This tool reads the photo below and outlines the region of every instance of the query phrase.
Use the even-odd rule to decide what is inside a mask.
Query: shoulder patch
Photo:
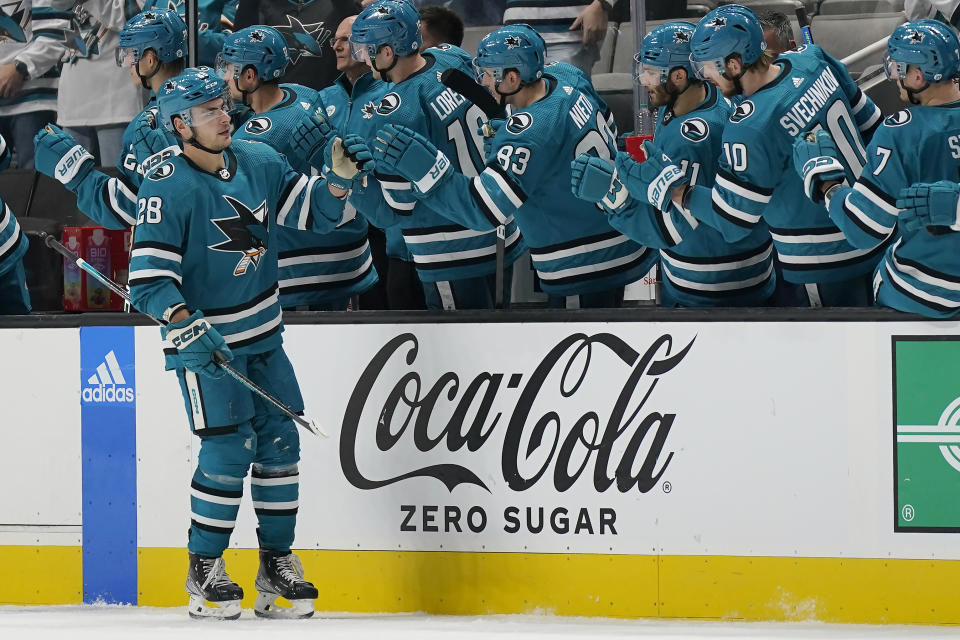
[[[270,118],[266,117],[256,117],[251,119],[245,124],[244,128],[247,132],[255,135],[259,135],[268,132],[272,127],[272,122]]]
[[[390,92],[384,96],[376,107],[376,111],[378,114],[386,116],[392,113],[398,109],[402,103],[400,96],[395,92]]]
[[[511,116],[508,120],[505,126],[507,131],[513,134],[518,134],[528,129],[534,122],[533,116],[525,112],[521,112]]]
[[[328,105],[326,108],[326,114],[328,118],[333,116],[338,108],[334,105]]]
[[[755,111],[755,106],[750,100],[746,100],[737,106],[730,117],[730,121],[735,123],[740,122],[751,116]]]
[[[908,110],[902,110],[887,117],[884,121],[884,126],[894,127],[906,125],[908,123],[912,120],[912,113]]]
[[[158,181],[169,177],[174,174],[175,168],[172,163],[165,163],[158,167],[147,176],[149,180]]]
[[[701,118],[695,117],[682,122],[680,132],[683,137],[693,142],[700,142],[704,140],[709,136],[710,130],[708,123]]]

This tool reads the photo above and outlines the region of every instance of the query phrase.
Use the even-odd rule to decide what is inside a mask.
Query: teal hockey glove
[[[322,115],[317,114],[310,118],[301,121],[294,130],[291,139],[293,148],[300,158],[304,158],[310,165],[319,169],[324,165],[326,150],[338,133]]]
[[[375,166],[372,155],[365,141],[359,135],[351,134],[342,138],[336,137],[327,146],[324,153],[325,171],[324,175],[328,184],[343,190],[351,190],[356,183],[372,172]]]
[[[629,193],[617,176],[616,167],[611,161],[587,154],[580,154],[571,164],[571,189],[575,196],[586,201],[604,205],[604,211],[612,212],[619,208],[626,200]]]
[[[192,315],[180,321],[171,323],[163,328],[163,337],[176,348],[184,366],[189,371],[215,378],[225,375],[223,370],[217,366],[216,362],[226,362],[232,359],[232,353],[219,332],[204,319],[202,312],[196,310]]]
[[[920,183],[901,190],[895,205],[899,210],[899,223],[901,230],[911,232],[925,227],[933,233],[943,233],[950,229],[960,232],[960,210],[960,185],[950,181],[941,181],[934,183]]]
[[[843,182],[846,178],[846,171],[838,159],[839,153],[831,136],[823,130],[809,132],[795,139],[793,147],[793,161],[795,169],[803,181],[805,195],[814,202],[818,203],[824,201],[821,185],[827,182]]]
[[[670,158],[651,142],[648,140],[643,142],[643,148],[646,158],[642,163],[637,163],[628,153],[618,151],[615,160],[618,177],[635,198],[644,193],[648,202],[662,212],[669,208],[673,190],[689,182],[689,178],[685,174]]]
[[[75,190],[89,173],[93,170],[95,162],[93,156],[81,145],[67,133],[55,125],[49,123],[34,136],[35,154],[35,164],[36,170],[59,181],[71,190]]]
[[[450,161],[433,143],[409,128],[399,125],[388,124],[377,132],[374,157],[381,173],[400,175],[411,182],[418,193],[426,194],[452,174]]]

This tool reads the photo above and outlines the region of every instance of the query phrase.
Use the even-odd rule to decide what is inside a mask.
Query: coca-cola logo
[[[659,382],[685,359],[697,337],[678,350],[671,335],[662,335],[641,352],[616,335],[607,333],[569,335],[550,349],[530,374],[481,371],[466,385],[457,372],[445,371],[430,385],[416,368],[421,344],[414,333],[402,333],[385,344],[372,358],[354,387],[344,415],[339,452],[342,470],[351,486],[370,491],[413,478],[435,478],[451,492],[459,485],[471,485],[491,491],[479,474],[489,475],[489,469],[475,470],[453,462],[422,465],[412,458],[409,471],[387,474],[360,468],[358,441],[363,434],[385,456],[406,437],[419,452],[475,452],[490,443],[493,432],[503,430],[500,471],[507,486],[518,493],[549,479],[556,491],[564,492],[580,481],[590,481],[598,493],[615,486],[619,492],[647,492],[659,482],[675,454],[665,446],[677,414],[652,410],[653,394]],[[612,406],[597,406],[566,422],[555,409],[533,411],[539,397],[571,399],[602,372],[604,384],[621,386]],[[624,364],[621,382],[610,378],[610,370],[592,364],[601,356]],[[432,415],[443,403],[454,407],[445,427],[431,423]],[[509,410],[493,412],[495,406],[503,407],[505,394],[515,394],[519,393]],[[393,372],[398,365],[407,369],[398,379]],[[537,469],[531,471],[529,461],[535,457]],[[370,460],[370,452],[364,450],[363,460]]]

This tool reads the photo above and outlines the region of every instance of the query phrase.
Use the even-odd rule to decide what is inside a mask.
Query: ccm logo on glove
[[[200,336],[207,332],[209,325],[204,321],[199,321],[187,327],[177,334],[173,336],[172,341],[173,345],[178,349],[187,345]]]

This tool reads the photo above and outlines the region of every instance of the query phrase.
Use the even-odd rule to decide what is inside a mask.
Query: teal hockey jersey
[[[483,111],[440,82],[440,75],[446,68],[458,68],[472,75],[471,58],[464,50],[448,45],[424,50],[425,66],[401,82],[393,85],[373,110],[370,143],[372,148],[377,130],[390,123],[406,126],[425,136],[450,158],[454,170],[473,177],[483,170],[483,141],[478,130],[486,120]],[[410,183],[402,178],[378,173],[380,194],[373,189],[356,190],[350,198],[357,208],[380,219],[370,218],[378,227],[385,228],[397,222],[412,256],[420,278],[423,282],[447,281],[478,277],[494,273],[496,269],[496,230],[478,231],[453,222],[433,208],[417,202]],[[518,258],[524,247],[520,231],[512,217],[505,222],[505,265],[509,266]],[[367,202],[385,199],[388,209]]]
[[[847,240],[822,207],[805,197],[801,180],[792,164],[792,143],[797,136],[817,128],[825,128],[834,138],[850,176],[859,176],[865,161],[864,138],[869,138],[881,120],[879,109],[854,83],[844,67],[815,45],[804,45],[775,59],[780,68],[776,78],[737,105],[724,129],[719,166],[713,188],[694,187],[688,202],[691,215],[720,231],[727,241],[737,241],[746,236],[762,219],[767,223],[782,264],[784,279],[797,284],[845,281],[872,271],[882,254],[883,248],[858,249]]]
[[[960,100],[949,104],[930,106],[915,106],[885,118],[868,147],[868,164],[853,187],[843,186],[835,192],[830,202],[829,214],[855,246],[866,248],[880,245],[893,238],[875,272],[874,281],[877,302],[883,305],[932,317],[949,317],[960,311],[960,233],[933,235],[923,229],[905,232],[897,226],[896,198],[900,190],[916,183],[930,183],[942,180],[957,181],[960,176]]]
[[[346,204],[350,219],[327,234],[306,234],[293,229],[281,228],[277,230],[277,253],[279,269],[280,303],[283,308],[318,305],[331,301],[341,301],[364,292],[378,281],[367,239],[367,221],[362,217],[358,217],[353,206]],[[292,145],[292,135],[299,123],[312,117],[319,96],[315,90],[297,84],[280,84],[284,97],[279,103],[262,113],[252,115],[234,135],[235,140],[251,140],[265,143],[284,155],[296,171],[306,174],[316,173]]]
[[[605,105],[579,86],[578,74],[544,75],[547,88],[545,97],[525,108],[516,110],[498,130],[492,141],[490,159],[480,175],[457,173],[421,197],[431,208],[472,229],[489,230],[517,218],[543,291],[549,295],[566,296],[609,290],[640,279],[649,271],[657,257],[656,253],[613,228],[596,206],[574,196],[570,190],[572,160],[584,152],[611,159],[616,151],[615,135],[609,130]],[[557,64],[553,69],[569,66]]]
[[[122,138],[122,156],[117,166],[119,177],[111,177],[100,171],[92,170],[76,188],[77,208],[98,224],[111,229],[126,229],[136,224],[137,192],[145,174],[153,167],[182,151],[177,139],[165,129],[159,121],[155,95],[151,96],[150,103],[127,125]]]
[[[773,244],[766,224],[761,221],[752,227],[744,238],[727,242],[720,232],[673,206],[669,212],[661,212],[644,201],[630,197],[620,208],[608,210],[610,226],[649,246],[659,248],[664,302],[671,305],[688,306],[760,306],[772,295],[776,282],[773,266]],[[691,184],[712,189],[717,171],[724,128],[734,108],[712,85],[705,83],[706,95],[702,103],[685,115],[677,116],[665,107],[659,108],[655,134],[656,145],[684,171]]]
[[[310,177],[294,170],[283,156],[267,145],[241,139],[224,151],[226,167],[215,174],[200,169],[184,155],[175,156],[149,172],[139,191],[137,228],[131,257],[129,282],[134,306],[145,313],[166,320],[178,309],[201,310],[236,355],[263,353],[281,344],[282,319],[278,288],[277,233],[278,225],[327,234],[345,220],[344,203],[330,194],[326,184],[319,176]],[[165,344],[166,364],[168,370],[182,365],[172,344]]]

